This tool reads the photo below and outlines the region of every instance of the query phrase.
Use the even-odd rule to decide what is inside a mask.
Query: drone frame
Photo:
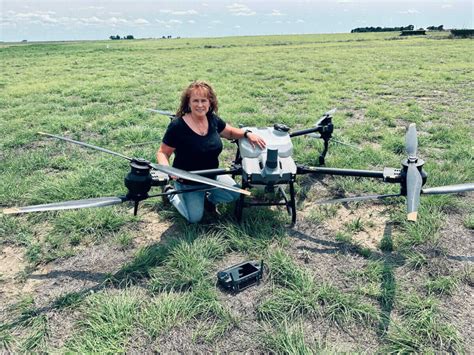
[[[291,174],[290,178],[283,182],[257,181],[252,181],[251,175],[242,180],[241,188],[222,183],[212,179],[219,175],[243,176],[242,158],[238,143],[235,158],[230,168],[226,169],[221,168],[195,171],[186,171],[172,167],[153,163],[141,158],[131,158],[116,152],[72,139],[47,133],[39,132],[39,134],[97,150],[129,160],[131,169],[124,180],[128,193],[124,196],[95,198],[83,200],[69,201],[40,205],[4,209],[3,214],[12,214],[41,211],[108,206],[118,204],[129,201],[134,203],[134,214],[137,214],[139,202],[149,198],[196,191],[205,191],[215,188],[222,188],[240,193],[240,197],[236,203],[235,214],[237,221],[241,221],[244,208],[264,206],[285,206],[291,217],[291,225],[296,224],[296,196],[294,184],[298,175],[307,174],[361,177],[381,179],[384,183],[400,183],[400,193],[396,194],[359,196],[321,201],[317,204],[349,202],[400,196],[407,196],[407,220],[416,221],[417,217],[417,211],[421,194],[434,194],[457,193],[474,190],[474,183],[452,185],[422,189],[427,179],[427,173],[423,170],[424,160],[417,158],[417,142],[416,124],[410,124],[406,134],[406,149],[408,157],[401,162],[402,168],[385,168],[381,171],[352,169],[330,168],[323,167],[334,129],[332,121],[333,110],[327,112],[317,121],[316,125],[310,128],[290,132],[290,128],[281,124],[275,124],[274,129],[288,134],[290,138],[306,135],[324,140],[323,150],[318,157],[319,167],[296,164],[296,172]],[[169,182],[169,175],[200,183],[195,188],[167,191],[153,195],[147,194],[153,186],[165,187]],[[258,186],[263,186],[266,192],[277,192],[279,198],[266,201],[249,201],[245,199],[246,195],[250,195],[249,189]],[[177,116],[167,111],[148,109],[153,112],[168,116],[171,120]],[[290,189],[288,197],[283,187],[286,183]],[[277,154],[276,150],[272,152]]]

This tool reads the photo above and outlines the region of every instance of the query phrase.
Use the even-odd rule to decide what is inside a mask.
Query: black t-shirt
[[[207,135],[202,136],[194,132],[186,123],[182,117],[175,118],[171,121],[163,138],[162,142],[175,149],[175,157],[173,163],[173,167],[188,171],[210,169],[218,168],[219,164],[218,157],[222,150],[223,146],[219,134],[225,128],[226,124],[221,118],[214,114],[207,114],[209,126]]]

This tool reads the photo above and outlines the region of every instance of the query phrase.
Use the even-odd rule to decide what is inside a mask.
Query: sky
[[[38,41],[93,40],[107,39],[112,35],[132,35],[136,38],[158,38],[163,36],[182,37],[213,37],[282,34],[335,33],[346,33],[357,27],[398,27],[413,24],[415,28],[444,25],[444,28],[474,28],[473,0],[401,0],[397,1],[371,0],[251,0],[247,1],[207,0],[182,0],[176,1],[146,0],[0,0],[0,41]]]

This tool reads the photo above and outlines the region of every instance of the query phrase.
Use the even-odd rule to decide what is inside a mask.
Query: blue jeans
[[[216,205],[220,203],[226,203],[234,201],[238,199],[241,194],[224,189],[216,188],[211,190],[196,191],[187,193],[171,195],[169,197],[170,202],[187,221],[191,223],[197,223],[202,219],[204,211],[204,201],[207,193],[207,199],[212,203]],[[175,181],[174,185],[176,190],[192,189],[209,186],[210,185],[193,185],[183,184]],[[217,181],[230,185],[239,186],[229,175],[220,175],[216,177]]]

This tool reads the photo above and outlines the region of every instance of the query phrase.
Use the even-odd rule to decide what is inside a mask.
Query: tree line
[[[121,35],[111,35],[109,38],[109,39],[114,40],[118,40],[122,39],[129,40],[133,40],[134,38],[134,36],[133,35],[129,35],[121,37],[119,36]]]
[[[413,31],[414,29],[414,25],[409,25],[405,27],[372,27],[364,27],[356,28],[351,30],[351,33],[372,32],[381,32],[402,31]],[[436,31],[441,31],[445,30],[443,25],[438,25],[440,26],[431,26],[427,27],[427,30]],[[420,30],[424,30],[421,27]]]

